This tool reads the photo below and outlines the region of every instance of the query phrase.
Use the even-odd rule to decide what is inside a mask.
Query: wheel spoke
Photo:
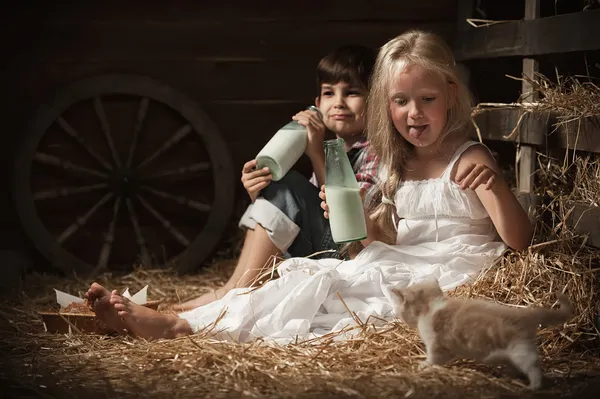
[[[158,190],[145,186],[141,186],[141,188],[157,196],[164,198],[169,199],[178,203],[182,205],[186,205],[191,208],[204,212],[208,212],[212,209],[210,205],[197,201],[180,196],[173,195],[163,191]]]
[[[105,203],[114,195],[112,193],[108,193],[93,205],[91,209],[87,211],[84,215],[80,217],[72,224],[65,229],[56,240],[61,244],[67,239],[81,227],[85,225],[91,216]]]
[[[81,166],[72,163],[68,161],[62,161],[59,157],[52,155],[39,152],[36,152],[34,159],[39,162],[49,165],[58,167],[68,171],[73,171],[104,178],[108,178],[108,175],[100,171],[94,169]]]
[[[141,177],[147,179],[151,178],[174,177],[181,177],[189,173],[201,171],[205,171],[210,170],[210,163],[206,162],[200,162],[175,169],[164,171],[159,172],[154,174]]]
[[[184,246],[187,247],[190,245],[190,241],[180,232],[176,228],[172,226],[171,222],[163,216],[145,200],[139,195],[137,196],[140,202],[157,220],[161,222],[164,228],[168,230],[171,235]]]
[[[105,136],[110,150],[114,161],[117,167],[121,168],[121,163],[118,155],[111,135],[110,128],[102,103],[99,97],[94,97],[94,108],[98,118],[100,122],[101,128]]]
[[[77,194],[92,192],[92,191],[108,187],[108,183],[98,183],[98,184],[76,187],[72,187],[62,188],[50,190],[40,191],[33,194],[34,200],[50,199],[60,197],[64,197]]]
[[[144,266],[148,267],[151,263],[151,258],[144,239],[141,233],[141,231],[137,216],[130,199],[126,199],[126,205],[128,209],[130,218],[136,237],[136,241],[140,249]]]
[[[136,123],[134,127],[133,135],[126,163],[126,167],[129,168],[131,167],[134,153],[137,145],[139,134],[143,125],[143,122],[146,116],[148,108],[149,103],[149,99],[145,96],[141,101],[137,116]]]
[[[138,165],[138,168],[144,167],[184,138],[192,131],[192,127],[190,124],[186,124],[179,129],[168,139],[165,142],[158,150],[143,161]]]
[[[93,149],[88,145],[75,129],[71,127],[65,119],[60,116],[57,120],[58,123],[65,132],[71,137],[88,152],[88,154],[98,161],[104,168],[110,171],[113,170],[109,163]]]
[[[112,245],[114,241],[114,234],[118,213],[120,208],[121,198],[117,197],[114,204],[113,208],[113,212],[112,219],[108,227],[107,231],[105,235],[104,243],[100,252],[96,270],[104,269],[107,265],[110,254],[112,249]]]

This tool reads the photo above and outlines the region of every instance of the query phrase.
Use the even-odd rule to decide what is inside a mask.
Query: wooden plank
[[[600,116],[589,117],[565,123],[557,122],[556,116],[549,113],[524,112],[517,108],[510,109],[485,109],[473,117],[480,131],[483,140],[519,142],[523,145],[527,145],[550,148],[572,149],[600,153]],[[473,126],[470,137],[477,138],[477,133]],[[519,125],[512,136],[510,136],[517,125]]]
[[[521,144],[517,150],[517,192],[520,200],[525,209],[533,216],[536,203],[532,196],[534,188],[535,173],[537,164],[536,147],[525,144]],[[540,12],[540,0],[526,0],[525,6],[524,19],[527,21],[539,18]],[[534,79],[539,68],[538,63],[535,59],[526,57],[522,61],[522,76]],[[532,84],[526,80],[522,80],[521,99],[524,103],[537,101],[539,96],[538,92],[534,91]],[[537,131],[530,133],[538,135],[533,140],[540,140],[545,136],[544,132]]]
[[[282,2],[277,0],[250,2],[244,0],[192,1],[149,2],[140,0],[124,2],[116,0],[105,0],[101,2],[70,2],[57,7],[53,4],[42,2],[33,7],[27,2],[15,2],[9,16],[28,8],[37,8],[44,11],[48,19],[66,21],[80,20],[101,21],[117,21],[128,22],[135,19],[139,19],[156,22],[170,22],[175,21],[185,24],[196,24],[212,20],[226,20],[230,21],[249,20],[288,20],[317,21],[345,20],[349,21],[372,20],[384,20],[407,21],[453,19],[456,0],[423,0],[416,2],[401,2],[385,0],[329,0],[325,2],[318,0],[304,0],[301,4],[296,2]]]
[[[537,163],[536,148],[528,145],[522,145],[517,147],[517,194],[519,201],[523,207],[528,213],[531,219],[535,213],[535,209],[540,202],[540,199],[535,195],[533,190],[534,186],[535,172]]]
[[[474,0],[458,0],[456,15],[457,32],[461,32],[466,31],[471,29],[473,27],[466,20],[473,17],[474,5]]]
[[[317,94],[315,74],[316,59],[307,59],[302,61],[286,60],[275,62],[226,62],[216,63],[201,61],[182,63],[172,62],[168,60],[159,60],[149,63],[132,60],[124,61],[116,61],[60,63],[52,62],[24,67],[16,77],[22,82],[18,95],[32,102],[42,102],[46,94],[82,78],[108,73],[116,70],[139,75],[149,76],[172,86],[200,102],[243,103],[257,102],[286,103],[292,102],[312,104]]]
[[[582,204],[575,204],[574,209],[567,220],[567,225],[571,228],[578,234],[584,235],[589,234],[588,239],[586,244],[599,248],[600,248],[600,207],[594,206],[589,206]]]
[[[119,61],[136,60],[140,62],[153,62],[157,60],[171,60],[175,62],[191,62],[195,60],[222,61],[257,61],[289,59],[294,60],[320,58],[336,47],[352,43],[378,47],[404,30],[411,28],[419,28],[434,31],[449,39],[454,33],[454,22],[388,22],[368,21],[353,23],[341,21],[328,22],[278,21],[240,22],[235,24],[235,29],[228,23],[212,21],[196,25],[183,25],[176,22],[155,25],[142,21],[133,21],[129,24],[107,23],[88,24],[83,21],[65,24],[45,25],[37,38],[26,51],[22,49],[16,56],[26,56],[29,62],[44,62],[49,59],[66,62],[87,61]]]
[[[525,112],[517,108],[501,109],[492,108],[481,111],[474,116],[474,120],[479,128],[481,135],[484,140],[506,141],[519,142],[522,144],[540,146],[545,145],[546,135],[550,121],[550,114]],[[476,132],[474,128],[471,136],[476,137]]]
[[[555,132],[550,133],[548,139],[548,147],[582,150],[600,153],[600,116],[592,116],[564,123],[559,123]]]
[[[456,32],[464,32],[470,30],[472,27],[465,21],[469,18],[473,17],[474,4],[474,0],[458,0],[457,10],[456,27]],[[466,86],[471,90],[471,80],[470,71],[468,67],[465,63],[457,63],[456,67],[459,77]]]
[[[456,57],[458,61],[481,58],[489,58],[511,56],[528,56],[596,50],[600,49],[600,35],[597,30],[600,25],[600,10],[593,10],[531,20],[514,21],[476,29],[463,33],[458,33],[455,50]]]

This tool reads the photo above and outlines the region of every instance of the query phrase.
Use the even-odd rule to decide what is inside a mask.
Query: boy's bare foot
[[[175,338],[180,336],[193,334],[193,332],[187,321],[181,319],[175,315],[160,313],[152,309],[139,305],[120,295],[115,290],[110,297],[110,303],[120,318],[121,317],[129,330],[138,336],[147,339],[170,338]]]
[[[206,305],[222,298],[230,289],[224,286],[217,289],[204,294],[196,298],[177,305],[173,305],[173,310],[180,311],[186,311],[190,310]]]
[[[124,322],[113,307],[110,302],[111,295],[117,293],[116,289],[111,293],[110,291],[99,284],[94,282],[84,295],[88,300],[92,307],[96,315],[96,317],[106,324],[109,328],[118,332],[122,332],[127,328]]]

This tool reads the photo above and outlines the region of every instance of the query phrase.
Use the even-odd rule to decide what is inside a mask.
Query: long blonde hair
[[[386,178],[378,184],[379,198],[384,197],[392,200],[402,180],[406,162],[412,151],[412,145],[407,142],[394,127],[391,117],[389,101],[390,97],[390,85],[394,78],[408,67],[416,65],[443,77],[445,81],[456,86],[456,94],[447,113],[447,118],[443,133],[438,142],[438,146],[451,135],[466,135],[473,102],[469,91],[459,77],[452,52],[443,39],[435,34],[418,30],[410,30],[387,42],[379,51],[372,76],[371,88],[367,103],[367,131],[370,148],[380,159],[380,167]],[[392,215],[396,210],[395,206],[379,201],[371,201],[370,210],[371,217],[375,220],[380,240],[393,245],[396,239],[395,224]]]

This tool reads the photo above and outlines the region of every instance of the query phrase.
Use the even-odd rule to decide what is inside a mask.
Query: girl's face
[[[338,137],[346,140],[352,137],[360,136],[364,131],[365,125],[365,108],[367,91],[361,88],[356,87],[344,82],[339,82],[335,84],[322,84],[320,97],[316,98],[316,104],[323,114],[323,121],[326,127]]]
[[[405,68],[391,80],[388,101],[392,120],[395,127],[402,137],[417,148],[428,148],[435,145],[441,136],[447,119],[447,111],[450,106],[449,101],[449,93],[453,92],[453,86],[447,83],[442,77],[419,66],[415,65]]]

